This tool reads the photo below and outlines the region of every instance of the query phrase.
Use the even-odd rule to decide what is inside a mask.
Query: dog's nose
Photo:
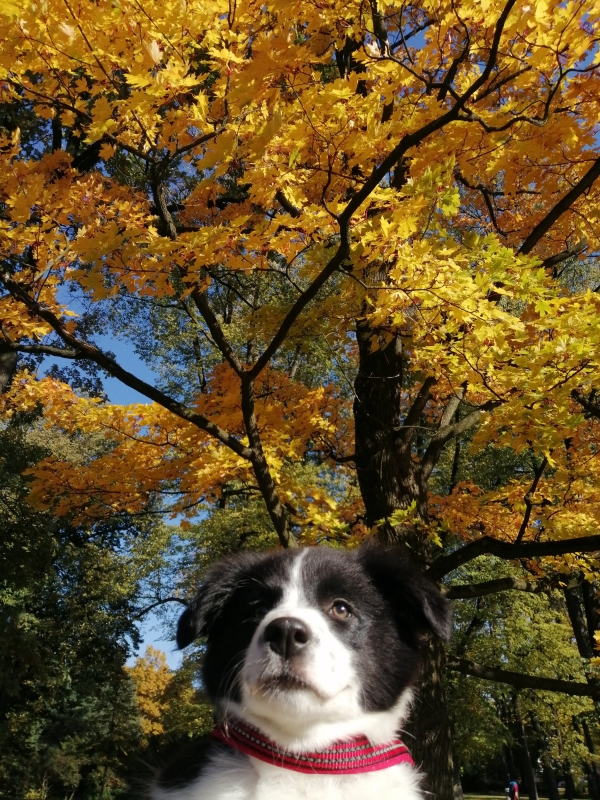
[[[291,617],[281,617],[271,621],[266,627],[264,633],[264,640],[272,651],[287,659],[299,653],[307,644],[311,638],[309,629],[301,620]]]

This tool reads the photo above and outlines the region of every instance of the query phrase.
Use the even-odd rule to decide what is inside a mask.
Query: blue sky
[[[176,644],[174,640],[175,630],[167,630],[161,621],[151,612],[139,626],[143,642],[140,646],[139,653],[142,656],[147,646],[150,645],[165,652],[168,666],[172,669],[176,669],[182,664],[182,653],[176,649]],[[131,666],[135,660],[135,656],[131,656],[126,663]]]
[[[166,652],[168,666],[174,670],[181,665],[182,659],[181,653],[177,651],[174,639],[175,631],[166,629],[162,621],[158,619],[154,613],[150,612],[144,619],[140,625],[140,630],[143,642],[138,653],[143,654],[147,644]],[[124,368],[149,383],[153,383],[156,377],[152,371],[137,355],[132,349],[130,343],[116,340],[109,336],[102,336],[95,339],[98,346],[115,353],[118,363]],[[107,378],[103,383],[111,403],[119,404],[146,403],[150,402],[147,398],[114,378]],[[127,664],[132,664],[135,659],[132,655]]]
[[[143,654],[148,644],[165,652],[167,657],[167,662],[170,668],[175,669],[181,665],[183,655],[176,650],[175,629],[167,629],[162,622],[154,613],[150,612],[139,625],[143,642],[138,653]],[[157,377],[152,371],[138,356],[127,341],[120,341],[108,335],[94,337],[95,342],[101,349],[113,351],[118,362],[122,367],[149,383],[153,383]],[[111,403],[122,405],[137,403],[150,403],[148,399],[134,390],[114,378],[108,378],[103,380],[104,387]],[[41,371],[44,372],[54,364],[63,365],[71,363],[59,358],[49,358],[45,360]],[[133,655],[128,661],[129,666],[136,659]]]

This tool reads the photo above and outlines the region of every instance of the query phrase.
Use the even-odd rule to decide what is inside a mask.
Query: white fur
[[[225,701],[219,711],[224,716],[233,715],[257,727],[280,746],[293,752],[306,752],[325,748],[334,742],[365,734],[374,745],[394,739],[408,714],[413,692],[408,688],[390,710],[368,713],[361,706],[360,685],[352,651],[335,634],[323,611],[309,605],[302,584],[303,550],[294,560],[287,586],[280,603],[264,617],[254,634],[240,676],[242,702]],[[421,800],[420,775],[416,769],[407,764],[401,764],[379,771],[346,776],[304,774],[281,768],[233,751],[216,756],[195,782],[174,790],[152,787],[152,800],[399,800]],[[310,629],[311,639],[299,656],[292,659],[288,669],[307,687],[293,690],[273,690],[268,682],[282,667],[263,638],[265,628],[274,619],[288,616],[301,620]]]
[[[227,713],[245,720],[261,730],[271,739],[277,742],[280,746],[293,752],[300,752],[324,749],[336,741],[348,740],[357,736],[364,735],[375,745],[388,742],[396,737],[409,713],[413,697],[412,689],[407,689],[392,708],[385,711],[368,712],[353,703],[346,709],[341,708],[341,719],[333,719],[270,717],[253,713],[247,705],[230,702],[225,706]],[[354,700],[359,695],[356,690]]]
[[[294,772],[231,752],[218,756],[197,781],[177,790],[169,791],[153,787],[151,800],[422,800],[422,794],[419,787],[420,777],[417,771],[408,764],[400,764],[380,771],[346,776],[313,775]]]
[[[250,721],[282,745],[296,751],[325,746],[341,736],[351,736],[357,715],[361,713],[359,698],[360,689],[353,662],[353,653],[333,632],[329,623],[322,611],[309,605],[304,594],[301,578],[302,561],[307,552],[303,551],[295,560],[287,587],[281,602],[267,614],[256,630],[249,648],[241,674],[242,704],[228,704],[225,710]],[[292,617],[305,623],[312,637],[301,654],[293,659],[288,669],[308,687],[292,691],[273,690],[267,680],[280,671],[280,660],[264,641],[264,631],[270,622],[281,617]]]

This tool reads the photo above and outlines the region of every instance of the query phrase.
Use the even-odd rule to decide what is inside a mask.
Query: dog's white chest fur
[[[345,776],[304,774],[283,769],[233,752],[217,755],[198,780],[171,791],[154,786],[151,800],[399,800],[421,800],[418,772],[408,764],[399,764],[380,771]]]

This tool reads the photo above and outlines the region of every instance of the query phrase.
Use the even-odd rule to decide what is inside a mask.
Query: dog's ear
[[[243,559],[233,557],[225,560],[210,568],[201,587],[179,619],[176,637],[177,644],[179,649],[185,648],[200,636],[206,636],[221,614],[227,602],[239,584],[240,576],[243,571]]]
[[[360,562],[375,586],[392,610],[397,625],[407,633],[413,632],[419,634],[431,631],[447,642],[450,638],[452,627],[450,602],[444,598],[435,584],[425,577],[416,565],[401,556],[397,549],[389,547],[382,547],[369,543],[360,548],[358,555]]]

